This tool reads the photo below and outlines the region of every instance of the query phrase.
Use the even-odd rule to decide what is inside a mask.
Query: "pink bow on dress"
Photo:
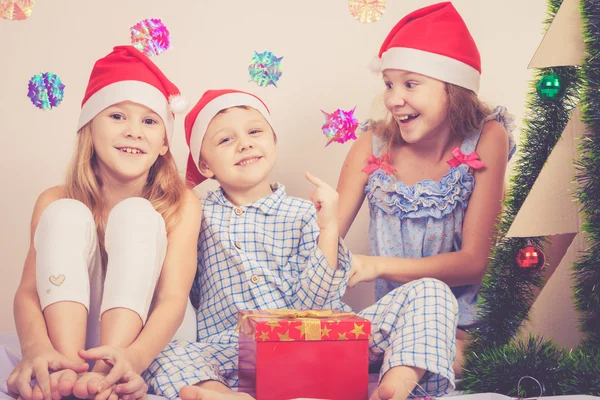
[[[375,157],[372,153],[368,158],[368,165],[363,168],[362,171],[368,174],[370,174],[380,168],[387,174],[392,175],[396,170],[394,167],[390,165],[391,156],[389,153],[385,153],[379,158]]]
[[[454,157],[446,162],[451,166],[455,167],[462,164],[465,164],[474,169],[479,169],[484,167],[485,165],[479,158],[478,154],[474,151],[468,155],[464,154],[458,146],[452,152]]]

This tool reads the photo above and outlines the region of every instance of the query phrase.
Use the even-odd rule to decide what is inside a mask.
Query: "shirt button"
[[[240,208],[236,208],[235,207],[234,212],[237,216],[240,216],[244,214],[244,211]]]
[[[236,241],[235,243],[234,241],[234,245],[236,248],[241,250],[242,248],[242,247],[240,243]]]
[[[252,275],[251,278],[251,282],[255,284],[257,284],[258,283],[260,279],[259,276],[255,275]]]

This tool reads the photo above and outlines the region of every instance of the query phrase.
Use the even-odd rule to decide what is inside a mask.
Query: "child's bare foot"
[[[50,373],[49,377],[50,379],[51,400],[60,400],[64,397],[68,397],[72,394],[74,385],[78,378],[77,373],[74,371],[69,369],[65,369]],[[33,387],[32,394],[32,400],[44,400],[44,396],[40,387],[38,384]]]
[[[370,400],[405,400],[413,391],[418,382],[426,371],[415,367],[401,366],[396,366],[391,368],[386,372],[381,380],[377,389],[370,398]]]
[[[77,374],[74,370],[67,369],[51,373],[50,378],[52,394],[52,400],[59,400],[63,397],[69,396],[73,393],[73,389],[78,378]]]
[[[95,400],[105,400],[113,393],[113,387],[108,388],[99,393],[98,388],[99,384],[106,376],[106,374],[92,371],[80,375],[73,387],[73,395],[80,399],[95,398]]]
[[[247,394],[231,391],[229,393],[225,393],[208,389],[197,387],[199,386],[186,386],[181,389],[179,393],[179,397],[183,400],[252,400],[252,397]]]
[[[389,400],[394,399],[394,396],[396,391],[394,387],[390,384],[385,383],[381,383],[380,385],[372,395],[370,399],[371,400]]]

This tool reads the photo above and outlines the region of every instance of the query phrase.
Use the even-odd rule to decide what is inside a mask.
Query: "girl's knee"
[[[107,234],[116,227],[120,230],[131,230],[148,232],[149,231],[160,230],[164,231],[164,221],[161,215],[155,210],[150,201],[146,199],[138,197],[133,197],[124,200],[117,204],[110,212],[107,225]]]
[[[112,209],[109,215],[105,236],[106,250],[109,256],[109,262],[113,261],[124,262],[123,267],[130,263],[129,259],[132,255],[140,259],[164,257],[167,239],[164,219],[154,208],[148,200],[136,197],[123,200]]]
[[[42,214],[39,221],[37,230],[52,230],[53,232],[60,231],[59,233],[62,234],[72,231],[78,231],[95,225],[94,219],[92,213],[88,207],[80,201],[72,199],[60,199],[49,204]]]
[[[120,217],[127,217],[131,215],[139,215],[145,213],[154,213],[156,212],[150,201],[144,198],[140,197],[131,197],[123,200],[113,207],[111,214],[116,214]]]
[[[36,286],[42,309],[54,303],[65,301],[80,303],[89,310],[90,295],[89,282],[89,269],[96,261],[95,257],[97,246],[95,222],[91,212],[84,204],[79,201],[71,199],[60,199],[50,204],[42,214],[35,233],[34,244],[36,251]]]
[[[89,258],[95,249],[97,238],[95,222],[92,213],[88,207],[80,201],[72,199],[60,199],[49,204],[40,217],[34,236],[34,247],[37,253],[37,264],[36,269],[43,268],[45,264],[67,264],[87,268],[89,263]],[[81,255],[88,258],[79,263]]]
[[[145,323],[166,254],[167,238],[164,220],[148,200],[136,197],[126,199],[115,206],[110,212],[105,237],[105,242],[108,260],[104,285],[104,293],[101,312],[114,308],[126,308],[136,312]]]

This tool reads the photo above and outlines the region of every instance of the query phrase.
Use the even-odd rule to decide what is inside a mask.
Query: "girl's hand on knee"
[[[372,257],[368,256],[353,254],[352,257],[352,267],[347,275],[349,276],[348,285],[349,287],[353,287],[362,282],[369,282],[374,280],[379,277],[379,272],[377,268],[375,263],[371,261]]]
[[[8,393],[15,397],[19,396],[24,400],[34,400],[35,393],[35,400],[52,400],[52,391],[50,381],[50,372],[69,369],[81,374],[89,369],[88,364],[77,361],[73,361],[68,359],[50,346],[45,347],[24,352],[22,360],[11,373],[7,381]],[[31,387],[31,381],[36,378],[38,390]]]

